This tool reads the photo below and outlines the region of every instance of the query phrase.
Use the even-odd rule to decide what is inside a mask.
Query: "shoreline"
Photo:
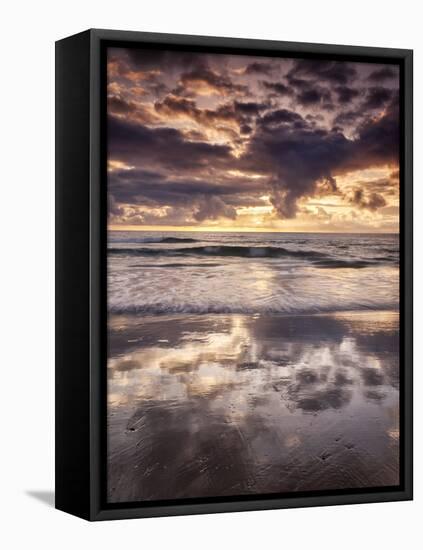
[[[110,502],[303,491],[395,485],[399,482],[399,372],[398,368],[399,318],[398,310],[322,313],[308,315],[174,314],[163,316],[109,315],[108,496]]]
[[[170,312],[147,312],[127,311],[123,312],[108,310],[108,318],[115,317],[140,318],[152,318],[159,317],[163,320],[163,317],[182,317],[223,316],[227,316],[236,315],[250,317],[309,317],[328,316],[332,317],[341,315],[381,315],[385,314],[400,315],[399,307],[390,307],[392,308],[372,309],[351,309],[331,311],[318,311],[290,312],[284,311],[278,312],[266,311],[262,312],[258,311],[254,312],[231,311],[209,312],[192,311]]]

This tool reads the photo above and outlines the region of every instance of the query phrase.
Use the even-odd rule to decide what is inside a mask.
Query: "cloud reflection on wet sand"
[[[109,498],[110,502],[266,493],[394,485],[399,484],[398,371],[398,314],[394,312],[366,312],[309,316],[175,315],[163,317],[110,316],[109,323],[108,399],[109,403]]]

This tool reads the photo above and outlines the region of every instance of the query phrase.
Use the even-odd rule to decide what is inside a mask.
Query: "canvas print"
[[[306,493],[399,486],[400,481],[399,384],[399,220],[400,77],[398,65],[310,58],[253,56],[133,47],[107,48],[107,182],[108,204],[107,283],[108,309],[107,414],[107,498],[109,503],[149,502],[167,500]]]

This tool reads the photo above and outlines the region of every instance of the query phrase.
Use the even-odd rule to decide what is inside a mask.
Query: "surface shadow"
[[[46,491],[40,490],[39,491],[33,490],[28,490],[30,491],[26,491],[26,494],[31,497],[41,502],[47,506],[52,507],[54,507],[55,503],[55,492],[51,490],[50,491]]]

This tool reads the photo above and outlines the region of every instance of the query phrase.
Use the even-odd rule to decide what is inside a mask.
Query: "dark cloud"
[[[335,178],[329,175],[322,179],[317,182],[316,193],[316,194],[324,196],[324,195],[329,194],[333,194],[338,192],[338,188],[337,183]]]
[[[159,97],[167,93],[168,93],[169,89],[164,83],[160,82],[150,81],[146,86],[148,90],[153,97]]]
[[[350,203],[362,209],[366,209],[374,211],[386,205],[386,201],[383,196],[375,192],[373,192],[366,196],[365,191],[361,188],[356,188],[350,198]]]
[[[122,208],[117,202],[112,193],[110,188],[109,187],[108,200],[108,212],[109,216],[119,216],[123,214],[123,210]]]
[[[109,140],[109,147],[115,157],[139,165],[143,163],[148,164],[158,164],[171,170],[186,169],[194,170],[206,166],[211,162],[216,164],[223,163],[227,164],[231,156],[231,148],[227,145],[221,145],[204,142],[195,142],[185,140],[182,132],[173,128],[152,128],[110,116],[108,124]]]
[[[155,122],[155,116],[141,104],[123,99],[118,96],[108,96],[108,112],[112,115],[125,115],[125,117],[131,116],[132,120],[145,124],[150,124]]]
[[[247,65],[244,71],[244,74],[248,75],[253,74],[260,74],[269,75],[274,71],[275,67],[269,63],[261,62],[254,62]]]
[[[379,178],[372,180],[358,181],[357,183],[361,188],[365,188],[369,192],[374,192],[380,194],[384,196],[394,196],[398,194],[398,180],[389,178]]]
[[[313,195],[316,189],[317,181],[324,179],[331,178],[333,169],[341,159],[345,159],[348,154],[349,142],[342,134],[305,127],[295,128],[295,119],[292,125],[287,123],[280,126],[262,129],[253,136],[249,150],[246,156],[246,163],[258,164],[270,173],[271,202],[280,217],[285,218],[295,217],[297,210],[297,202],[301,197]],[[292,119],[296,118],[297,114],[293,112]],[[284,117],[289,118],[288,112]]]
[[[335,90],[339,103],[344,104],[349,103],[354,99],[360,95],[360,91],[356,89],[346,86],[339,86],[335,88]]]
[[[286,122],[275,127],[264,117],[261,125],[252,138],[249,149],[244,159],[245,165],[259,166],[270,175],[271,202],[281,218],[291,218],[296,216],[298,207],[297,203],[300,198],[316,194],[320,181],[331,182],[332,188],[336,188],[334,175],[356,169],[378,165],[394,164],[398,162],[399,120],[397,106],[394,101],[385,115],[379,119],[369,118],[359,126],[356,140],[347,139],[341,132],[316,128],[312,126],[296,126],[299,114],[289,111],[279,114]],[[355,203],[361,207],[372,209],[382,206],[380,196],[376,193],[366,198],[366,204]],[[270,120],[273,115],[267,115]]]
[[[333,99],[331,91],[324,81],[324,79],[315,80],[306,78],[298,78],[294,72],[295,67],[288,73],[287,78],[291,87],[290,88],[282,84],[282,89],[286,89],[285,95],[295,94],[295,99],[298,104],[307,107],[319,107],[326,110],[333,110],[334,106],[332,101]],[[262,83],[266,86],[272,85],[272,83]]]
[[[276,94],[280,96],[288,96],[292,95],[293,92],[288,86],[281,82],[276,82],[262,81],[262,84],[265,88],[270,90]]]
[[[242,124],[240,127],[240,131],[241,135],[246,135],[251,134],[253,130],[252,127],[247,124]]]
[[[298,103],[304,106],[314,106],[319,104],[324,103],[332,108],[331,100],[332,98],[330,91],[326,88],[323,88],[316,86],[312,87],[308,87],[296,95],[296,99]]]
[[[296,93],[296,101],[301,105],[307,107],[312,107],[316,106],[328,111],[333,111],[336,107],[335,98],[333,92],[335,92],[337,101],[341,104],[346,104],[359,95],[359,91],[350,86],[349,83],[353,82],[357,74],[356,70],[351,64],[344,62],[309,60],[297,60],[286,76],[289,85],[295,89]]]
[[[198,222],[223,218],[236,219],[236,207],[243,206],[256,206],[264,204],[258,197],[259,187],[256,181],[247,181],[223,182],[217,183],[212,181],[169,179],[164,173],[134,169],[116,171],[109,174],[109,216],[115,220],[136,225],[151,223],[161,225],[165,224],[182,225],[190,219]],[[141,212],[138,208],[160,208],[164,206],[171,209],[159,214]],[[118,202],[115,197],[120,198]]]
[[[108,98],[108,112],[115,114],[128,114],[134,112],[136,108],[134,103],[126,101],[116,96],[112,96]]]
[[[215,220],[222,217],[227,218],[234,220],[236,217],[236,211],[234,207],[226,204],[221,198],[216,196],[212,196],[204,199],[198,209],[194,214],[194,219],[199,222],[207,220]]]
[[[357,126],[358,139],[354,143],[353,152],[351,162],[351,169],[355,167],[362,168],[366,166],[385,165],[397,165],[399,160],[399,154],[400,132],[399,123],[400,119],[399,112],[398,98],[394,97],[386,107],[386,113],[380,118],[367,117],[362,123]]]
[[[217,129],[219,123],[233,123],[238,125],[242,135],[251,133],[252,129],[249,125],[254,117],[258,115],[264,110],[268,108],[267,104],[255,102],[245,102],[235,101],[222,104],[215,109],[202,109],[198,108],[196,102],[188,98],[180,97],[170,94],[161,101],[155,103],[155,110],[160,114],[174,116],[185,116],[190,118],[199,124]]]
[[[134,169],[130,170],[123,170],[113,173],[111,177],[112,184],[114,179],[128,187],[138,188],[138,192],[149,194],[153,197],[155,192],[172,192],[187,195],[214,195],[219,194],[224,195],[228,195],[250,191],[256,192],[259,186],[253,182],[248,182],[240,183],[239,179],[232,183],[222,182],[216,183],[200,179],[196,180],[187,178],[183,179],[174,179],[168,178],[165,174],[158,172],[157,173],[144,170]]]
[[[316,124],[324,120],[324,117],[320,114],[310,114],[310,113],[306,115],[305,118],[309,123]]]
[[[342,127],[347,126],[355,125],[358,121],[358,120],[362,118],[362,113],[359,111],[355,111],[349,110],[351,111],[345,111],[335,116],[333,122],[335,126],[338,125]]]
[[[386,88],[385,88],[379,86],[375,87],[368,88],[363,108],[367,110],[372,110],[381,109],[391,99],[392,95],[392,91]]]
[[[194,100],[172,94],[168,94],[160,103],[159,101],[155,102],[154,106],[157,112],[162,113],[169,114],[169,113],[189,115],[195,117],[196,113],[201,111],[196,108],[196,104]]]
[[[211,90],[216,92],[216,93],[225,95],[242,93],[245,94],[248,92],[248,87],[244,85],[234,83],[227,75],[218,73],[205,65],[197,67],[190,71],[182,74],[180,78],[180,82],[183,87],[196,87],[200,85],[206,86]]]
[[[379,82],[397,77],[397,71],[392,69],[391,67],[383,67],[378,69],[377,69],[370,73],[368,77],[368,80],[375,82]]]
[[[118,197],[120,203],[147,206],[154,206],[159,207],[171,204],[179,206],[192,206],[219,197],[227,204],[251,206],[256,206],[264,203],[258,197],[263,185],[255,180],[238,178],[233,180],[217,181],[214,178],[210,180],[202,179],[176,178],[168,177],[164,172],[155,172],[137,169],[115,171],[109,174],[109,189],[114,197]],[[218,204],[214,200],[216,209]]]
[[[233,105],[236,112],[238,112],[244,115],[258,115],[262,111],[268,108],[268,104],[264,103],[254,102],[243,102],[235,101]]]
[[[304,120],[302,116],[295,112],[287,109],[279,109],[267,113],[261,118],[260,123],[263,128],[270,126],[276,125],[285,124],[293,125],[297,127],[299,125],[304,126]]]
[[[337,84],[345,85],[356,77],[357,73],[356,69],[350,64],[346,62],[327,61],[310,59],[308,60],[297,60],[292,68],[288,73],[287,78],[294,85],[300,82],[299,78],[304,78],[320,82],[325,81]]]

